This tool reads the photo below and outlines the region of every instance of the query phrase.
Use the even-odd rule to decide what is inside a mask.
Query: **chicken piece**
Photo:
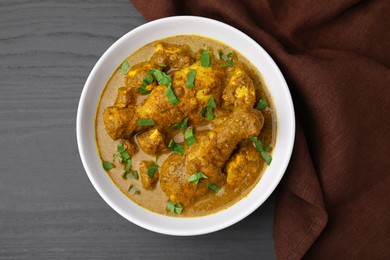
[[[149,190],[153,189],[155,185],[159,178],[159,173],[158,166],[152,161],[146,161],[144,160],[139,163],[139,171],[143,188],[147,190]]]
[[[123,144],[125,148],[125,149],[131,157],[135,155],[138,151],[138,148],[136,144],[132,141],[130,140],[132,139],[121,139],[121,143],[123,143]]]
[[[125,107],[114,106],[110,106],[105,109],[103,113],[103,120],[108,134],[114,141],[120,138],[129,139],[134,131],[137,127],[137,122],[138,118],[136,114],[133,106]]]
[[[169,197],[171,201],[188,206],[193,202],[208,192],[207,183],[211,183],[221,187],[225,182],[226,176],[221,172],[224,165],[239,142],[252,136],[257,136],[263,125],[263,117],[260,111],[250,108],[238,108],[234,109],[230,116],[225,116],[224,120],[220,120],[218,125],[217,123],[214,129],[198,138],[196,143],[188,150],[184,156],[173,154],[163,163],[161,170],[161,180],[160,185],[162,189]],[[202,172],[209,178],[200,180],[198,185],[188,182],[188,178],[193,174],[200,171]]]
[[[164,192],[168,195],[170,201],[183,204],[185,207],[189,207],[191,203],[200,198],[204,195],[211,191],[207,187],[209,182],[221,186],[224,184],[226,178],[220,169],[210,164],[203,168],[203,173],[209,178],[200,180],[197,185],[191,182],[188,182],[188,178],[196,172],[189,172],[186,168],[186,161],[184,156],[175,153],[170,155],[164,163],[161,168],[160,186]]]
[[[127,88],[136,90],[142,85],[142,81],[147,74],[148,76],[147,72],[149,71],[154,67],[148,62],[141,62],[131,67],[127,73],[125,78],[126,86]]]
[[[177,69],[181,69],[190,65],[194,62],[193,54],[192,51],[188,45],[178,45],[166,43],[158,43],[154,53],[150,59],[150,63],[156,66],[163,64],[170,68]]]
[[[197,61],[189,67],[172,73],[172,82],[175,89],[179,89],[184,93],[180,100],[186,107],[180,107],[181,110],[186,111],[188,117],[193,124],[203,124],[207,122],[201,117],[199,112],[208,102],[211,97],[214,97],[217,105],[220,105],[223,85],[223,82],[226,76],[225,72],[218,66],[202,67],[199,61]],[[186,88],[186,80],[191,69],[196,71],[196,74],[194,82],[194,88]]]
[[[180,109],[181,105],[180,104],[176,105],[170,103],[167,98],[165,92],[166,94],[167,87],[163,85],[158,85],[150,94],[145,100],[142,106],[137,107],[137,113],[140,118],[146,118],[151,119],[155,122],[155,126],[160,129],[168,127],[176,123],[181,121],[185,116],[184,110]],[[174,88],[175,93],[182,102],[178,91]]]
[[[125,87],[120,87],[118,90],[118,94],[114,104],[115,105],[119,107],[126,107],[130,104],[133,104],[135,100],[134,97],[133,93],[130,91]]]
[[[157,129],[155,128],[149,130],[138,135],[137,134],[137,138],[139,145],[144,152],[152,156],[160,154],[167,148],[164,141],[164,134]]]
[[[228,80],[226,88],[224,89],[222,97],[224,101],[223,104],[224,107],[235,106],[240,106],[245,105],[250,107],[254,106],[256,100],[256,96],[255,89],[253,81],[248,74],[244,68],[238,64],[232,69],[233,71]]]
[[[217,166],[217,167],[221,168],[223,167],[238,143],[242,140],[247,139],[251,136],[257,136],[262,128],[264,122],[264,118],[260,111],[250,108],[246,108],[236,107],[231,114],[220,118],[213,124],[215,128],[207,133],[207,134],[201,142],[197,142],[197,149],[191,149],[188,153],[187,160],[190,162],[199,158]]]
[[[256,179],[264,166],[264,162],[262,161],[260,153],[257,151],[252,142],[248,140],[241,143],[239,150],[232,157],[227,163],[225,169],[227,176],[227,185],[236,187],[243,184],[243,183],[252,182]]]

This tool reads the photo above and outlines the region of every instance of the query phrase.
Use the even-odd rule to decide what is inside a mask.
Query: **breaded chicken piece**
[[[256,149],[251,141],[248,140],[241,143],[239,149],[232,157],[227,163],[225,169],[227,176],[227,185],[234,186],[238,186],[249,181],[251,182],[255,180],[260,172],[264,164],[260,154]]]
[[[153,156],[161,154],[163,151],[167,149],[166,145],[165,144],[165,139],[164,134],[157,129],[153,128],[149,130],[137,135],[137,139],[140,147],[145,153]]]
[[[239,142],[252,136],[258,135],[263,125],[263,118],[261,113],[254,109],[240,108],[236,108],[231,115],[223,119],[219,120],[219,124],[212,130],[198,139],[196,143],[182,156],[173,153],[163,164],[161,170],[161,174],[160,185],[163,191],[167,194],[171,201],[188,206],[195,200],[209,192],[208,182],[221,187],[226,182],[226,176],[222,173],[222,169]],[[207,179],[202,179],[196,186],[194,183],[188,182],[188,178],[193,174],[200,171],[207,175]]]
[[[141,161],[139,164],[139,171],[141,179],[141,182],[144,189],[149,190],[153,189],[155,185],[159,178],[159,173],[158,166],[152,161]],[[153,165],[158,168],[154,171],[154,172],[149,168]]]

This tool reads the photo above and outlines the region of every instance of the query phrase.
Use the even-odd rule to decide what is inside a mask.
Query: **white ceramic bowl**
[[[160,233],[174,235],[197,235],[213,232],[227,227],[241,220],[254,211],[269,197],[280,181],[286,169],[292,152],[295,133],[295,121],[293,105],[288,87],[283,76],[275,63],[265,50],[249,37],[235,28],[221,22],[205,18],[189,16],[178,16],[161,19],[147,23],[129,32],[113,44],[101,57],[91,72],[86,82],[80,99],[77,116],[77,139],[80,156],[88,177],[99,194],[111,207],[126,219],[144,228]],[[277,138],[273,153],[273,160],[260,181],[248,195],[236,204],[225,210],[208,216],[193,218],[178,218],[159,215],[142,208],[126,197],[114,184],[102,168],[100,159],[96,149],[94,125],[94,119],[100,95],[106,83],[119,64],[129,55],[144,45],[162,38],[182,34],[194,34],[201,35],[219,40],[229,45],[247,57],[253,64],[259,68],[271,93],[276,108],[278,127]]]

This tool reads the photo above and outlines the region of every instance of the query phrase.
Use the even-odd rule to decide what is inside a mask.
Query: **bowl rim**
[[[240,221],[256,210],[270,196],[277,186],[282,178],[287,168],[293,149],[295,134],[295,115],[294,108],[290,92],[286,82],[280,70],[274,61],[266,51],[255,41],[246,34],[231,26],[222,22],[208,18],[196,16],[173,16],[148,22],[128,32],[111,45],[97,61],[90,73],[83,88],[78,106],[76,124],[76,132],[79,154],[86,173],[92,184],[103,200],[119,214],[126,219],[141,227],[158,233],[181,236],[199,235],[214,232],[230,226]],[[96,171],[94,172],[92,160],[88,159],[87,148],[85,143],[86,135],[85,133],[87,113],[93,113],[93,118],[95,117],[96,107],[88,106],[88,92],[91,92],[92,82],[98,71],[102,68],[103,64],[108,62],[110,57],[115,50],[125,43],[124,42],[145,30],[149,31],[156,27],[178,24],[182,23],[199,23],[222,28],[238,36],[258,51],[275,75],[285,98],[283,106],[285,111],[288,111],[286,124],[288,131],[284,148],[284,157],[270,186],[267,186],[263,192],[261,198],[254,201],[254,203],[244,210],[238,211],[236,216],[226,218],[220,222],[216,221],[215,216],[222,215],[250,196],[257,187],[261,181],[242,199],[228,208],[210,215],[193,218],[179,218],[161,215],[142,208],[126,197],[129,202],[137,205],[131,209],[141,211],[140,215],[145,214],[146,218],[142,219],[133,215],[122,203],[117,201],[122,199],[116,196],[124,196],[115,185],[104,171],[102,170],[121,195],[114,191],[109,193],[104,183],[98,179]],[[278,106],[275,103],[277,120],[278,124],[275,148],[277,147],[278,139],[280,131],[279,122]],[[192,222],[199,224],[206,224],[206,226],[191,228],[185,228]],[[164,224],[161,225],[148,222],[156,219]],[[154,40],[156,40],[168,37],[167,35]],[[270,91],[273,99],[275,94]],[[207,226],[211,221],[213,226]],[[252,62],[251,57],[246,58]],[[95,130],[92,138],[95,138]],[[267,173],[268,169],[264,173],[263,177]],[[114,67],[121,63],[119,61]],[[98,94],[100,98],[101,89]],[[103,89],[106,82],[103,82]],[[264,78],[267,86],[268,82]],[[96,145],[92,148],[96,150]],[[259,69],[262,74],[263,70]],[[205,37],[214,38],[209,36]]]

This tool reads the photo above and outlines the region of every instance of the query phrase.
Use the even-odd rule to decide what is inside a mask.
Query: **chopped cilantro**
[[[154,162],[148,167],[147,172],[147,174],[150,179],[152,179],[153,178],[155,173],[156,173],[158,169],[158,164],[157,166]]]
[[[205,179],[209,178],[202,172],[197,172],[193,174],[188,178],[188,180],[186,181],[191,182],[192,182],[196,184],[197,185],[200,180],[200,179],[204,178]]]
[[[155,124],[154,120],[146,118],[142,118],[138,119],[138,125],[141,126],[153,126]]]
[[[173,125],[172,129],[175,130],[185,130],[187,126],[188,118],[184,118],[181,122]]]
[[[211,97],[208,102],[206,106],[202,108],[201,112],[201,116],[205,118],[208,122],[209,121],[213,120],[215,116],[213,112],[213,109],[217,107],[215,102],[214,97]]]
[[[189,88],[193,88],[195,87],[194,82],[196,74],[196,70],[192,69],[190,69],[190,70],[187,77],[186,83],[186,87]]]
[[[200,57],[201,66],[203,67],[207,67],[211,66],[210,55],[209,50],[203,50]]]
[[[168,147],[171,151],[179,154],[182,155],[184,154],[184,147],[180,144],[177,143],[172,139],[169,143]]]
[[[127,72],[130,67],[130,65],[128,61],[126,59],[122,64],[120,68],[119,69],[120,72],[124,75],[126,75]]]
[[[193,127],[189,127],[185,132],[184,134],[184,138],[188,146],[190,146],[196,142],[196,141],[193,131]]]
[[[114,164],[111,164],[113,163],[107,161],[103,161],[102,164],[104,170],[107,171],[113,168],[114,168]]]

